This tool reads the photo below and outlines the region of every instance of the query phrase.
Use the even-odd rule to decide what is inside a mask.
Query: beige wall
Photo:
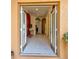
[[[68,30],[68,0],[61,0],[60,8],[61,6],[60,11],[60,41],[61,45],[60,48],[61,52],[60,50],[61,58],[63,59],[63,58],[67,59],[67,51],[68,49],[65,45],[64,40],[63,42],[62,37],[65,31],[66,33]],[[61,42],[62,42],[62,43],[61,44]]]
[[[16,6],[18,6],[17,0],[13,0],[12,1],[12,3],[11,8],[12,6],[11,11],[11,17],[12,15],[11,20],[11,32],[12,30],[11,37],[12,35],[11,40],[11,48],[14,52],[15,54],[14,55],[14,59],[67,59],[67,52],[66,54],[67,48],[63,40],[62,39],[62,34],[67,31],[68,28],[67,23],[67,19],[68,21],[67,16],[67,0],[61,0],[60,3],[61,3],[60,8],[60,56],[58,57],[31,57],[21,56],[19,55],[20,49],[20,44],[19,31],[18,32],[19,28],[18,25],[19,27],[19,23],[18,19],[19,21],[18,16],[18,7]],[[51,0],[18,0],[18,1],[23,2],[21,1],[32,2],[41,2],[39,1],[43,2],[50,1],[48,2],[53,1]],[[52,0],[54,1],[58,1],[60,0]]]
[[[46,19],[45,30],[46,28],[45,32],[48,37],[51,35],[49,35],[50,29],[50,14],[51,10],[49,9],[47,16],[46,14]],[[49,39],[50,39],[50,38],[49,37]]]
[[[31,18],[31,22],[33,31],[34,36],[36,34],[35,27],[35,16],[34,16],[30,14]]]
[[[48,29],[49,31],[49,14],[47,14],[46,19],[45,30],[46,35],[47,37],[49,33]]]

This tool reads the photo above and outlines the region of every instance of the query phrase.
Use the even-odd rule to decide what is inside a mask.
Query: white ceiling
[[[52,6],[23,6],[24,10],[29,12],[30,13],[35,16],[45,16],[48,12],[51,7]]]

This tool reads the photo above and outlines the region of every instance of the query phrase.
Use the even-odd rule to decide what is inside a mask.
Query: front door
[[[52,9],[51,16],[50,24],[51,22],[50,27],[51,28],[50,31],[51,36],[50,34],[51,38],[50,36],[51,40],[51,46],[55,53],[57,52],[57,45],[56,44],[57,38],[56,34],[57,30],[56,32],[57,27],[56,26],[56,22],[57,18],[55,17],[57,17],[56,6]]]
[[[27,40],[26,36],[27,38],[26,34],[27,36],[26,25],[26,14],[23,9],[23,7],[21,7],[20,12],[20,21],[21,19],[20,24],[21,24],[20,27],[21,41],[21,44],[20,49],[21,47],[21,52],[22,52],[24,48],[23,48],[26,43],[26,38]]]

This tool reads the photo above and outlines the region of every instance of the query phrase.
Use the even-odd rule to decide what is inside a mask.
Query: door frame
[[[57,22],[58,20],[57,24],[58,22],[57,26],[58,24],[58,34],[57,45],[58,49],[57,47],[57,51],[56,55],[59,56],[60,56],[60,1],[56,1],[52,2],[18,2],[18,12],[20,8],[20,6],[48,6],[57,5],[58,7],[58,13],[57,18],[58,16]],[[18,18],[19,20],[19,17]],[[19,36],[20,38],[20,35]],[[21,41],[21,40],[20,39],[20,41]],[[20,51],[21,51],[21,50],[20,49]]]

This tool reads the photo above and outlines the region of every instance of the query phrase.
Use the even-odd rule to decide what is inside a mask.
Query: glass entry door
[[[56,43],[57,39],[56,36],[57,38],[56,33],[57,27],[56,26],[56,22],[57,18],[55,17],[57,17],[57,13],[56,6],[55,6],[51,13],[51,17],[50,24],[50,34],[51,38],[50,36],[51,40],[51,46],[55,53],[57,52],[57,47]]]
[[[20,47],[21,49],[21,53],[24,49],[24,47],[26,43],[26,38],[27,40],[26,36],[27,37],[26,27],[27,29],[26,24],[26,14],[23,9],[23,7],[21,7],[20,12],[20,21],[21,19],[20,24],[21,24],[20,27],[20,31],[21,39],[21,43]]]

